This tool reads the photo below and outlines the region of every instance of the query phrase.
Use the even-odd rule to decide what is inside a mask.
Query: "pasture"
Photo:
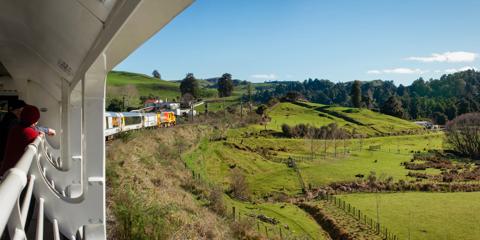
[[[268,203],[252,204],[233,200],[227,197],[227,214],[232,214],[232,207],[235,207],[237,218],[240,213],[241,218],[249,218],[257,222],[254,227],[261,230],[259,232],[265,235],[265,231],[268,231],[270,237],[275,236],[280,237],[280,227],[282,230],[282,236],[284,237],[288,236],[292,237],[294,236],[301,239],[306,237],[307,239],[318,240],[329,239],[327,234],[319,227],[313,218],[295,205],[287,203]],[[272,224],[261,221],[251,216],[258,216],[259,214],[278,220],[279,224]]]
[[[423,239],[430,240],[453,239],[471,240],[478,239],[480,235],[480,217],[478,213],[480,210],[480,192],[433,193],[417,192],[408,192],[404,193],[364,194],[357,194],[339,195],[338,197],[342,199],[356,207],[373,219],[377,219],[377,205],[380,222],[396,233],[402,239]]]
[[[267,111],[267,115],[272,119],[265,128],[277,131],[281,131],[282,124],[286,124],[293,126],[301,123],[319,127],[333,123],[348,130],[350,133],[372,136],[384,134],[396,134],[410,132],[421,131],[420,127],[413,123],[405,120],[382,114],[366,109],[362,109],[343,107],[337,107],[319,104],[302,102],[296,103],[284,102],[276,105]],[[261,129],[261,126],[256,127]]]
[[[311,156],[312,143],[314,147],[314,158],[310,160],[302,160],[297,162],[305,183],[314,186],[323,186],[334,182],[353,181],[356,174],[362,174],[366,176],[373,171],[380,177],[393,177],[395,181],[402,179],[411,180],[415,179],[406,176],[408,172],[400,163],[411,160],[414,151],[426,151],[430,149],[441,149],[443,134],[426,134],[370,138],[361,140],[356,140],[335,141],[313,140],[277,138],[246,138],[240,139],[232,138],[225,141],[209,142],[206,138],[202,141],[199,147],[185,158],[188,165],[197,172],[204,176],[208,181],[228,187],[230,172],[232,167],[240,168],[245,174],[253,195],[260,198],[273,193],[284,193],[290,195],[295,195],[301,193],[301,186],[295,171],[284,163],[277,161],[278,158],[286,158],[290,156],[295,159],[301,156],[307,158]],[[382,147],[375,151],[369,150],[371,146],[378,146]],[[432,174],[436,171],[428,168],[428,173]],[[337,154],[335,158],[335,145],[337,145]],[[324,154],[325,143],[327,148]]]

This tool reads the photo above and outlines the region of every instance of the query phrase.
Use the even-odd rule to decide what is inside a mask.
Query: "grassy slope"
[[[343,107],[335,107],[311,103],[304,103],[305,107],[295,104],[286,102],[278,104],[268,111],[268,114],[272,120],[266,127],[280,132],[282,124],[287,124],[292,126],[300,123],[309,124],[318,127],[334,123],[351,131],[363,134],[372,135],[380,133],[398,133],[403,131],[416,130],[422,129],[415,124],[405,120],[382,114],[371,111],[367,109],[359,109]],[[350,121],[350,118],[355,120],[355,122]],[[331,112],[336,113],[331,115]]]
[[[167,98],[171,99],[178,98],[180,94],[179,89],[179,83],[170,81],[160,80],[144,75],[140,74],[124,72],[119,72],[113,71],[108,74],[107,81],[107,95],[112,96],[117,96],[121,97],[125,91],[128,95],[132,94],[124,89],[127,85],[133,85],[137,91],[133,91],[133,93],[137,98],[141,96],[148,96],[151,94],[155,96],[158,96],[164,99]]]
[[[274,189],[280,190],[285,184],[285,180],[292,186],[285,186],[291,191],[296,191],[299,187],[293,171],[285,168],[283,164],[268,162],[253,154],[240,154],[234,150],[224,146],[222,142],[209,142],[204,138],[197,150],[190,154],[188,154],[184,157],[187,164],[190,169],[195,169],[195,172],[208,182],[223,185],[223,189],[228,189],[229,176],[229,164],[235,164],[246,171],[249,177],[248,180],[252,187],[252,191],[258,194],[268,192]],[[228,201],[229,211],[233,205],[240,211],[246,214],[250,213],[261,214],[278,219],[282,225],[288,225],[295,235],[299,236],[306,235],[310,236],[314,239],[324,239],[324,234],[314,220],[295,206],[291,204],[278,204],[270,203],[254,204],[236,201],[229,199]],[[259,180],[251,178],[260,172],[264,173],[260,177],[271,176],[267,179]],[[273,228],[272,225],[264,224],[269,228]],[[286,206],[280,209],[280,205]],[[278,231],[278,227],[275,227],[275,231]]]
[[[443,134],[431,134],[429,135],[414,135],[370,138],[363,140],[362,145],[359,140],[345,141],[346,148],[350,153],[344,155],[343,142],[337,142],[337,157],[334,157],[334,141],[327,141],[327,147],[328,157],[324,159],[320,154],[314,161],[300,161],[299,165],[305,182],[317,186],[336,182],[354,180],[357,173],[367,175],[374,170],[378,176],[392,176],[395,180],[408,179],[406,175],[408,171],[400,164],[405,161],[409,161],[412,157],[411,151],[422,151],[430,149],[440,149],[442,145]],[[191,168],[196,170],[212,182],[228,185],[229,177],[229,166],[234,164],[247,174],[247,179],[254,194],[259,197],[272,192],[282,192],[292,195],[299,193],[301,189],[294,171],[285,164],[275,162],[264,158],[259,152],[240,150],[231,145],[220,142],[208,142],[205,138],[200,148],[187,157],[187,161]],[[235,139],[231,138],[228,142],[243,146],[248,146],[253,149],[271,149],[280,156],[304,156],[310,154],[311,140],[292,139],[255,138]],[[313,144],[318,153],[323,151],[325,141],[317,140]],[[368,151],[371,145],[381,145],[382,149],[378,151]]]
[[[388,228],[397,233],[400,239],[429,239],[433,240],[442,239],[458,239],[469,240],[478,239],[480,235],[480,228],[478,224],[480,217],[478,213],[480,210],[480,192],[468,193],[418,193],[410,192],[407,193],[378,194],[378,201],[380,221],[384,223]],[[350,195],[342,195],[341,198],[359,208],[372,218],[376,218],[376,211],[377,195],[373,194],[352,194]]]
[[[284,236],[289,236],[293,235],[297,237],[306,237],[309,239],[319,239],[317,240],[328,239],[327,235],[317,224],[313,218],[293,204],[281,203],[264,203],[252,205],[248,203],[231,200],[229,200],[228,205],[231,210],[231,206],[235,206],[237,213],[239,210],[242,215],[251,214],[257,215],[262,214],[269,217],[273,217],[281,222],[277,226],[265,223],[260,226],[260,230],[263,231],[266,226],[270,231],[278,233],[280,227],[287,225],[292,235],[290,235],[283,229]]]
[[[178,148],[187,149],[195,146],[199,136],[208,129],[197,126],[187,126],[168,129],[150,130],[141,131],[124,135],[123,139],[129,139],[127,143],[119,139],[109,143],[107,151],[106,167],[107,175],[107,217],[110,221],[107,225],[109,239],[202,239],[207,235],[214,239],[233,239],[227,222],[203,206],[202,202],[198,201],[196,196],[187,191],[182,187],[191,177],[191,173],[184,166],[178,155]],[[176,141],[177,136],[183,141]]]
[[[160,97],[162,99],[178,99],[180,95],[179,87],[181,83],[177,82],[156,79],[146,75],[134,73],[115,71],[113,71],[108,74],[107,81],[107,97],[110,98],[116,97],[121,98],[126,95],[128,102],[134,105],[141,104],[139,100],[139,96],[147,96],[151,95]],[[217,90],[209,87],[209,83],[203,80],[199,80],[201,91],[207,96],[213,96],[211,97],[203,98],[210,102],[209,107],[209,111],[216,111],[223,110],[223,98],[217,98]],[[242,85],[235,88],[232,96],[225,98],[225,107],[240,103],[239,98],[246,93],[246,87]],[[203,113],[205,109],[203,104],[196,108],[197,111]]]

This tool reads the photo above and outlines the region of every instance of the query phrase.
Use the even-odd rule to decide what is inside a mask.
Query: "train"
[[[172,127],[176,125],[176,117],[173,111],[165,111],[163,112],[151,112],[147,113],[143,112],[105,112],[104,122],[105,130],[105,137],[108,139],[112,137],[115,134],[122,132],[144,128],[155,128]]]

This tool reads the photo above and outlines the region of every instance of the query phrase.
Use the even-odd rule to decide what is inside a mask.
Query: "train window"
[[[131,125],[140,124],[142,121],[142,117],[138,116],[133,116],[135,117],[125,117],[125,125]]]

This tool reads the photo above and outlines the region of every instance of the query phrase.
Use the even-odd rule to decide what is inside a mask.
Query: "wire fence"
[[[271,218],[261,213],[261,211],[247,210],[242,210],[233,204],[226,203],[226,208],[227,212],[226,217],[234,221],[234,222],[238,222],[243,219],[247,219],[253,222],[258,233],[267,237],[268,238],[272,238],[290,240],[311,240],[311,237],[303,233],[297,233],[291,230],[287,224],[283,224],[278,220],[274,218]],[[204,179],[200,173],[191,170],[192,175],[192,179],[196,181],[200,181],[204,184],[213,189],[216,185],[211,182]]]
[[[378,219],[376,220],[368,216],[359,209],[347,202],[342,199],[337,197],[333,195],[327,195],[321,195],[321,199],[326,201],[332,204],[336,207],[342,210],[346,213],[350,215],[360,222],[366,225],[373,231],[377,234],[381,236],[386,240],[399,240],[398,236],[389,229],[383,224],[380,223]]]
[[[287,240],[312,240],[313,238],[303,233],[297,233],[293,230],[287,224],[283,224],[279,221],[274,218],[271,218],[263,214],[256,212],[252,210],[243,210],[238,208],[233,204],[231,205],[227,205],[227,217],[235,222],[239,222],[243,220],[247,220],[254,223],[254,227],[258,233],[267,237],[267,238]]]
[[[293,154],[298,161],[309,161],[325,159],[335,159],[348,156],[353,153],[365,151],[373,153],[374,152],[380,152],[406,156],[417,152],[410,147],[402,146],[397,138],[386,139],[382,138],[376,140],[360,138],[353,138],[351,139],[305,139],[305,153]],[[270,141],[265,142],[265,146],[262,146],[260,139],[253,139],[254,143],[251,142],[253,138],[249,137],[228,137],[221,140],[241,145],[250,145],[250,148],[256,147],[260,149],[267,149],[272,145]],[[417,149],[417,151],[421,150],[425,150],[436,147],[431,141],[436,135],[429,134],[424,136],[428,141],[423,149]],[[289,156],[266,156],[267,159],[278,162],[285,161]],[[281,154],[281,150],[276,152]]]

